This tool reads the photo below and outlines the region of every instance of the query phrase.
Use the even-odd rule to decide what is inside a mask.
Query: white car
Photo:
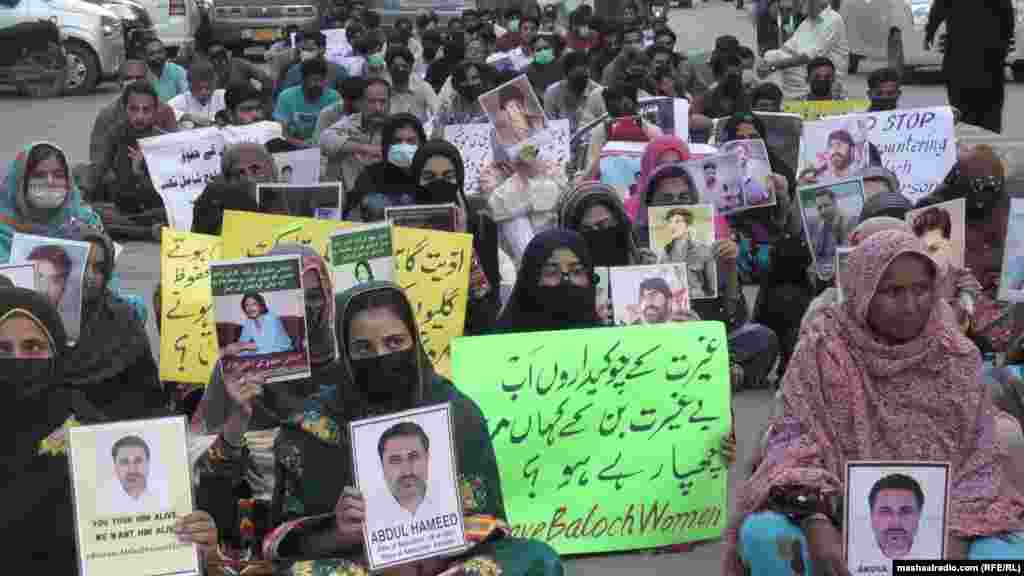
[[[105,8],[79,0],[16,0],[0,4],[0,29],[21,23],[42,20],[53,20],[60,29],[69,64],[65,89],[65,94],[83,94],[92,91],[99,82],[116,76],[125,57],[125,44],[122,32],[122,21],[116,14]]]
[[[889,61],[892,66],[901,64],[907,73],[911,73],[914,69],[939,68],[942,62],[942,54],[939,48],[939,40],[945,29],[944,23],[938,28],[931,51],[924,50],[924,35],[932,0],[842,0],[841,13],[845,22],[850,51],[850,72],[855,74],[860,58]],[[1015,48],[1024,45],[1021,40],[1024,30],[1024,7],[1017,6],[1022,0],[1013,0],[1015,12],[1015,45],[1008,55],[1007,64],[1012,66],[1015,80],[1024,80],[1024,55]]]
[[[135,0],[145,7],[152,21],[154,34],[172,51],[177,50],[188,44],[192,44],[196,34],[200,27],[202,12],[196,0]]]

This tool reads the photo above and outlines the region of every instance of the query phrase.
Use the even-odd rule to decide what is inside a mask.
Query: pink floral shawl
[[[893,229],[871,235],[851,253],[848,264],[850,282],[843,305],[829,306],[814,318],[800,339],[782,382],[782,411],[770,423],[763,462],[740,490],[736,513],[727,533],[724,573],[733,576],[744,573],[737,552],[737,530],[747,514],[764,509],[771,486],[793,484],[817,487],[827,491],[840,490],[845,466],[848,460],[919,460],[948,461],[952,464],[950,530],[955,537],[994,535],[1024,528],[1024,500],[1004,479],[1005,448],[996,443],[994,406],[980,379],[980,354],[950,321],[952,313],[944,299],[937,296],[928,323],[919,338],[896,347],[877,342],[867,324],[868,308],[884,272],[897,255],[914,254],[929,258],[915,236]]]

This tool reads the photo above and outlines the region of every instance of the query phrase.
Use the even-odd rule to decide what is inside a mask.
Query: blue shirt
[[[349,77],[347,70],[343,67],[333,62],[326,62],[328,71],[327,72],[326,81],[328,87],[338,89],[343,81]],[[301,63],[296,63],[289,67],[285,77],[279,88],[279,92],[295,86],[301,86],[302,82]]]
[[[158,95],[161,102],[165,103],[176,96],[187,92],[189,89],[187,77],[187,71],[179,65],[172,62],[166,62],[161,77],[154,80],[153,85]]]
[[[296,86],[282,91],[278,98],[273,116],[274,120],[283,124],[286,128],[287,136],[295,137],[311,143],[321,110],[336,103],[341,99],[337,91],[331,88],[326,88],[318,101],[311,103],[306,100],[302,86]]]

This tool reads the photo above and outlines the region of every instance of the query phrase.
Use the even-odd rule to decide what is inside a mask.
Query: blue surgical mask
[[[397,166],[405,168],[409,167],[418,148],[416,145],[402,143],[390,145],[388,156],[388,161]]]

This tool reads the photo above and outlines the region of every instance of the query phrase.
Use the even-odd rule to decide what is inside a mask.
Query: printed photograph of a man
[[[152,512],[164,509],[168,506],[166,492],[151,472],[152,453],[149,445],[141,436],[129,435],[120,438],[113,445],[109,454],[113,461],[114,480],[108,483],[108,503],[113,514],[131,513],[147,511]]]
[[[966,224],[966,201],[959,199],[912,211],[907,216],[906,220],[911,226],[916,236],[923,241],[929,253],[939,264],[944,272],[949,266],[962,267],[964,259],[964,240]]]
[[[427,496],[429,476],[430,441],[424,430],[416,422],[405,421],[388,428],[381,436],[378,442],[378,451],[385,480],[391,493],[398,505],[412,516],[416,516]]]
[[[924,493],[919,483],[913,477],[903,474],[889,474],[874,484],[869,494],[869,503],[871,524],[877,545],[885,557],[891,559],[900,559],[905,557],[911,552],[918,529],[924,502]]]

